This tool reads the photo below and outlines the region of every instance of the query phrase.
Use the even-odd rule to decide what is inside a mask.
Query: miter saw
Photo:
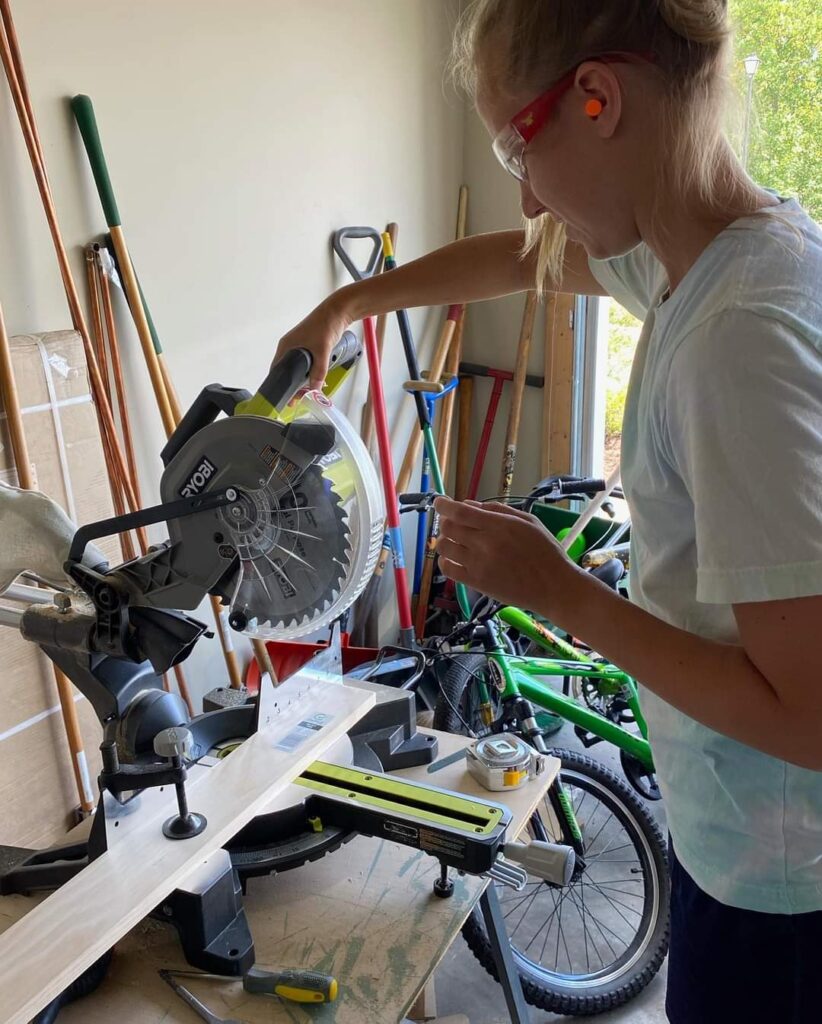
[[[38,644],[90,701],[103,727],[101,800],[88,841],[37,854],[0,878],[0,894],[60,886],[107,848],[106,821],[112,801],[118,814],[141,791],[172,784],[183,792],[187,765],[223,755],[257,729],[259,703],[249,702],[190,718],[181,698],[163,690],[160,675],[185,659],[207,627],[188,614],[210,593],[228,605],[231,628],[256,637],[294,638],[335,622],[359,595],[374,569],[383,537],[384,509],[376,472],[361,439],[323,393],[311,392],[292,401],[309,377],[311,354],[298,348],[276,363],[257,395],[213,384],[202,391],[164,448],[160,505],[83,527],[73,534],[63,569],[75,587],[56,593],[15,585],[4,594],[29,603],[23,612],[0,608],[0,624],[18,626],[24,637]],[[292,808],[256,818],[228,844],[224,865],[211,877],[198,879],[195,891],[176,891],[157,912],[178,927],[188,961],[210,971],[239,975],[254,959],[239,892],[239,877],[282,870],[315,858],[356,832],[387,837],[430,853],[444,865],[524,883],[523,871],[498,863],[510,815],[504,807],[401,781],[380,772],[434,757],[434,738],[415,734],[413,694],[399,691],[399,703],[382,701],[358,726],[354,746],[334,753],[335,765],[316,762],[299,780],[307,795]],[[125,564],[109,568],[92,544],[109,534],[166,523],[170,539]],[[331,358],[330,389],[360,353],[357,339],[347,331]],[[184,839],[207,826],[188,813],[181,795],[180,814],[163,828],[170,840]],[[339,640],[310,664],[309,671],[339,672]],[[53,549],[66,533],[66,519],[52,516]],[[6,582],[25,566],[15,564],[0,573]]]

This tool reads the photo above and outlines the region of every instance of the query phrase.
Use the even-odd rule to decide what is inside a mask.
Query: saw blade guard
[[[385,508],[378,476],[368,451],[348,420],[321,392],[309,392],[285,411],[285,438],[309,456],[298,463],[289,458],[285,449],[271,453],[271,472],[255,491],[244,491],[222,513],[226,531],[238,553],[241,567],[230,606],[229,621],[244,634],[260,638],[292,639],[309,634],[332,623],[357,599],[373,573],[383,539]]]

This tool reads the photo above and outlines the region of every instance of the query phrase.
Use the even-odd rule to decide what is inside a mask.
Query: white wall
[[[465,179],[470,191],[469,209],[471,233],[519,228],[522,223],[518,184],[501,166],[493,155],[487,130],[474,110],[468,106],[466,112],[464,161]],[[523,294],[472,305],[468,311],[462,356],[464,360],[513,371],[525,299]],[[512,493],[524,493],[539,480],[543,398],[543,390],[527,387],[524,397]],[[498,410],[478,494],[483,498],[498,493],[503,449],[510,403],[510,384],[506,384]],[[476,378],[472,411],[472,453],[476,450],[493,383],[489,378]],[[527,372],[541,377],[544,372],[544,317],[541,305],[537,310]]]
[[[278,338],[346,277],[330,256],[329,235],[343,224],[400,225],[399,258],[405,261],[452,239],[463,162],[464,104],[443,84],[443,64],[450,40],[453,4],[448,0],[71,0],[15,0],[14,13],[60,220],[81,287],[85,279],[80,247],[106,228],[66,98],[83,91],[93,99],[128,241],[184,407],[210,381],[253,388],[262,379]],[[0,77],[0,294],[10,333],[59,329],[71,325],[34,183],[5,83]],[[122,327],[147,502],[156,498],[162,434],[133,333]],[[214,641],[201,644],[190,663],[197,692],[223,681],[222,661]],[[385,360],[385,380],[396,422],[404,371],[396,356]],[[433,343],[441,315],[417,312],[411,317],[423,350]],[[357,424],[366,386],[363,372],[341,402]],[[400,459],[414,411],[406,400],[399,429],[395,424],[395,458]],[[385,347],[400,352],[393,323]]]

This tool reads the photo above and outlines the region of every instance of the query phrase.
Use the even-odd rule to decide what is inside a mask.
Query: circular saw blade
[[[339,594],[351,561],[350,535],[341,500],[316,462],[297,475],[280,468],[256,489],[238,490],[236,500],[220,511],[226,534],[236,549],[240,560],[240,570],[235,594],[231,602],[231,615],[243,629],[260,634],[279,632],[297,626],[307,626],[331,605]]]

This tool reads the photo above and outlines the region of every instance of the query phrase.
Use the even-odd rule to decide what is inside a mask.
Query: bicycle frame
[[[597,662],[561,639],[527,613],[512,606],[505,606],[496,611],[495,620],[514,628],[546,651],[551,657],[539,658],[512,654],[505,650],[496,629],[489,629],[484,643],[486,656],[499,672],[499,698],[503,703],[521,696],[540,709],[553,713],[610,742],[638,761],[649,771],[653,771],[653,761],[647,737],[647,725],[639,707],[636,683],[630,676],[608,663]],[[638,737],[572,698],[557,691],[535,677],[548,677],[569,675],[599,680],[603,692],[615,695],[621,693],[634,716],[640,731]],[[489,703],[487,684],[479,683],[482,702]]]

